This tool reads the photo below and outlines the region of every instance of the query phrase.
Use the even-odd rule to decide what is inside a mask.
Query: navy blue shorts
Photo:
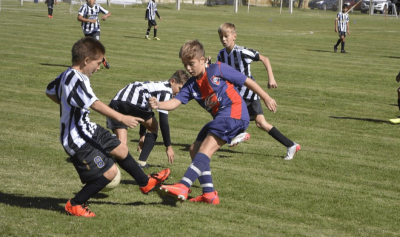
[[[228,143],[230,143],[232,139],[241,133],[245,132],[249,124],[249,121],[247,121],[235,119],[228,117],[217,117],[212,121],[206,124],[200,131],[196,139],[196,141],[204,141],[208,134],[209,133],[211,133],[215,135]]]
[[[113,166],[114,162],[111,157],[109,153],[121,144],[118,138],[107,130],[97,124],[97,128],[94,133],[93,137],[76,152],[71,158],[73,164],[78,173],[82,183],[89,183],[97,179]]]
[[[142,108],[138,106],[136,106],[128,102],[122,101],[114,101],[114,100],[110,102],[109,107],[125,115],[130,115],[135,117],[139,117],[146,121],[154,117],[154,112]],[[111,129],[111,130],[123,128],[127,129],[127,126],[119,122],[107,117],[107,128]]]
[[[94,32],[93,32],[89,34],[85,34],[85,37],[90,37],[95,39],[100,40],[100,31],[96,31]]]
[[[342,31],[340,31],[338,33],[340,38],[342,36],[346,37],[347,33]]]

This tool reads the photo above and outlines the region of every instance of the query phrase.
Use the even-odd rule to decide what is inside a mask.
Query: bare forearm
[[[267,100],[271,98],[257,83],[250,78],[247,78],[244,84],[245,86],[254,92],[258,95],[264,100]]]
[[[172,99],[167,101],[161,102],[159,102],[158,109],[170,111],[176,109],[181,103],[180,101],[174,98]]]
[[[97,112],[105,116],[113,119],[117,121],[122,121],[122,119],[124,115],[112,109],[101,101],[97,100],[92,104],[91,108]]]
[[[57,96],[53,95],[50,95],[46,93],[47,96],[54,102],[58,104],[60,104],[58,100]]]
[[[260,55],[260,59],[263,63],[267,71],[269,79],[270,78],[274,78],[273,72],[272,69],[270,62],[270,61],[267,57]]]

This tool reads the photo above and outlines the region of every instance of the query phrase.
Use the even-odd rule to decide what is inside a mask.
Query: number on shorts
[[[98,168],[103,168],[105,164],[101,157],[99,156],[98,156],[94,158],[94,162],[97,164]]]

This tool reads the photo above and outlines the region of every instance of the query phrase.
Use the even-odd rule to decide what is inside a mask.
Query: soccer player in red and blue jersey
[[[181,104],[185,104],[194,99],[213,116],[213,120],[205,125],[201,130],[198,135],[195,142],[191,145],[190,150],[192,161],[186,172],[180,182],[173,185],[160,185],[160,194],[167,194],[182,202],[186,200],[190,192],[190,188],[194,181],[198,178],[203,190],[203,194],[195,198],[190,199],[189,201],[210,203],[215,205],[219,204],[219,200],[218,193],[214,189],[210,166],[210,158],[221,146],[227,143],[231,143],[232,139],[246,130],[250,121],[249,115],[246,104],[235,87],[245,85],[260,96],[269,110],[275,112],[276,110],[276,102],[254,81],[223,62],[209,65],[205,63],[205,52],[202,45],[199,41],[195,40],[186,42],[181,49],[179,55],[186,70],[192,76],[174,98],[168,101],[160,102],[154,97],[150,98],[149,102],[152,109],[172,110],[176,108]]]

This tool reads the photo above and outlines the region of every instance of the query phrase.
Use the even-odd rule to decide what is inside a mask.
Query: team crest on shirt
[[[214,76],[211,78],[211,82],[216,85],[219,85],[220,83],[220,77],[216,76]]]

